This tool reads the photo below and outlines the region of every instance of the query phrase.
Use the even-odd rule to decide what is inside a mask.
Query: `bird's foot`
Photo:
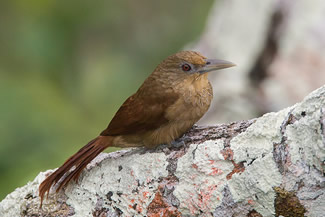
[[[156,147],[156,149],[161,150],[165,149],[166,148],[170,148],[170,144],[164,144],[166,143],[162,144],[161,144]]]
[[[162,150],[174,148],[179,148],[185,145],[185,142],[183,141],[175,140],[167,144],[161,144],[155,148],[158,150]]]
[[[182,139],[182,141],[175,140],[170,143],[170,147],[179,148],[185,145],[185,143]]]

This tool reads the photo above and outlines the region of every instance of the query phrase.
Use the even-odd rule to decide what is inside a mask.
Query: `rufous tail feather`
[[[39,189],[39,194],[41,201],[40,207],[42,207],[42,203],[44,198],[45,193],[49,194],[50,188],[61,180],[58,187],[55,192],[57,192],[63,187],[69,183],[71,179],[77,181],[83,169],[98,155],[111,144],[106,144],[101,141],[101,137],[97,137],[89,142],[89,143],[80,149],[77,153],[72,156],[60,167],[49,176],[40,184]],[[75,168],[74,170],[70,171],[74,166]]]

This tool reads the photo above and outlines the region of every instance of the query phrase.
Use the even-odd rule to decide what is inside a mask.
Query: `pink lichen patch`
[[[194,194],[191,194],[191,195],[188,206],[189,209],[191,214],[193,215],[197,213],[198,210],[196,206],[194,205],[195,203],[193,200]]]
[[[123,199],[127,201],[128,201],[127,209],[128,209],[130,213],[134,213],[134,210],[139,214],[143,215],[145,213],[141,213],[145,211],[144,207],[147,207],[150,202],[150,199],[154,196],[154,192],[150,191],[146,186],[140,185],[138,183],[135,178],[134,186],[133,184],[132,189],[131,187],[132,192],[131,194],[121,194],[121,196],[123,195]]]
[[[213,197],[217,186],[218,185],[210,185],[203,189],[200,188],[203,186],[199,185],[194,185],[196,190],[199,193],[191,193],[189,199],[187,206],[190,211],[192,215],[194,215],[201,211],[202,212],[208,212],[211,210],[214,203],[214,199],[211,198]]]
[[[192,164],[192,168],[198,169],[198,166],[196,164]]]
[[[248,204],[253,205],[255,204],[255,201],[251,199],[250,198],[247,202]]]
[[[208,174],[213,176],[214,175],[219,175],[223,174],[223,171],[220,169],[213,167],[210,169],[213,171]]]
[[[205,209],[210,208],[210,201],[211,197],[213,194],[213,193],[217,186],[215,185],[211,185],[206,188],[208,189],[204,189],[200,191],[199,195],[199,199],[198,202],[199,200],[198,206],[204,210],[207,210]]]
[[[140,204],[136,206],[136,210],[138,213],[142,213],[143,209],[141,205]]]
[[[228,147],[220,151],[223,156],[225,160],[233,160],[233,156],[234,154],[232,150]]]
[[[150,193],[148,192],[143,192],[143,198],[146,199],[149,197],[147,195]]]
[[[132,209],[136,210],[139,214],[142,213],[143,209],[141,205],[136,203],[132,204],[134,205],[128,205],[129,208]]]
[[[241,173],[244,172],[245,168],[243,163],[242,162],[238,164],[237,164],[232,160],[230,161],[233,163],[234,167],[234,169],[226,176],[227,180],[231,179],[233,174],[237,173]]]
[[[128,206],[129,209],[133,209],[133,210],[137,211],[137,213],[141,214],[143,211],[143,207],[146,203],[144,199],[145,198],[138,197],[136,198],[131,199],[127,198],[128,199],[129,199],[130,204]],[[135,195],[130,195],[128,196],[132,197]],[[139,195],[141,195],[140,193]]]
[[[174,207],[167,202],[162,196],[161,192],[158,189],[158,192],[156,193],[154,198],[147,208],[147,216],[150,217],[181,217],[181,213],[178,211],[176,207]]]

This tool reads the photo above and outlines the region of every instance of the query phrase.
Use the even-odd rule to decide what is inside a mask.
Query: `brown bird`
[[[191,51],[183,51],[168,57],[157,66],[150,76],[146,79],[137,92],[128,98],[119,109],[105,130],[96,138],[92,140],[75,154],[69,158],[66,162],[42,182],[39,187],[39,193],[42,203],[45,193],[48,195],[50,188],[61,180],[56,192],[68,184],[71,179],[77,181],[82,170],[100,153],[108,147],[141,147],[154,148],[161,144],[169,144],[178,138],[188,130],[205,114],[209,107],[213,96],[212,87],[207,77],[208,72],[234,66],[236,65],[225,60],[208,59],[197,52]]]

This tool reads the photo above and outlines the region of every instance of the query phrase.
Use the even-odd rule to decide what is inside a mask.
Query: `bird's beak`
[[[203,74],[207,72],[223,69],[235,66],[237,65],[233,63],[228,61],[215,59],[206,59],[206,63],[198,72],[201,74]]]

